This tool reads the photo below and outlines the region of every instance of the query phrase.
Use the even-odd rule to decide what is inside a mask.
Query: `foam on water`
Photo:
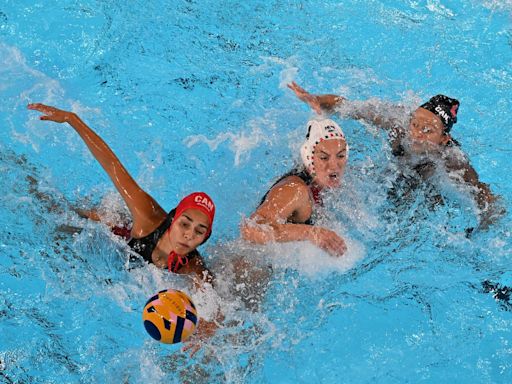
[[[226,132],[228,133],[222,133],[211,139],[208,138],[204,135],[194,135],[187,137],[184,141],[185,145],[189,148],[200,143],[206,143],[211,151],[215,151],[223,142],[228,141],[230,150],[234,153],[234,165],[238,167],[249,159],[251,150],[258,147],[264,143],[270,143],[269,139],[257,122],[249,122],[249,126],[251,127],[251,131],[247,133],[243,131],[236,133]]]
[[[339,257],[332,256],[327,253],[320,250],[315,246],[309,242],[299,242],[276,244],[268,247],[269,260],[274,268],[292,268],[298,271],[302,275],[314,279],[320,279],[333,272],[342,273],[354,267],[358,261],[362,259],[365,253],[364,248],[361,244],[353,240],[344,237],[347,247],[347,252]]]

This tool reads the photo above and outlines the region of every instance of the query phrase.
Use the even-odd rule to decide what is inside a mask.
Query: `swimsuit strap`
[[[323,206],[323,200],[321,194],[322,188],[315,184],[311,175],[304,170],[301,171],[295,170],[287,174],[291,176],[293,175],[298,177],[303,180],[310,190],[314,201],[315,205]]]
[[[313,198],[314,201],[316,205],[323,206],[323,201],[322,197],[320,193],[322,189],[315,184],[310,184],[309,187],[311,191]]]

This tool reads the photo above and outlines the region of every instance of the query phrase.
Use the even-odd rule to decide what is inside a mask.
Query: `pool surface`
[[[512,204],[512,113],[512,1],[440,0],[416,1],[214,1],[200,0],[154,1],[5,1],[0,4],[0,138],[0,383],[454,383],[512,383],[512,303],[487,287],[512,286],[511,218]],[[508,212],[487,230],[470,230],[478,225],[476,209],[467,190],[444,179],[416,189],[404,204],[394,204],[388,197],[395,167],[385,133],[355,121],[334,117],[342,126],[352,149],[342,189],[328,194],[319,221],[342,235],[350,245],[347,256],[335,260],[306,242],[254,247],[239,240],[239,221],[251,214],[270,185],[298,161],[298,152],[311,112],[285,86],[293,80],[315,93],[337,93],[357,101],[373,97],[413,108],[439,92],[460,99],[458,122],[451,130],[484,183],[488,183]],[[126,210],[107,177],[70,126],[38,121],[37,114],[25,109],[28,102],[40,102],[75,111],[104,138],[139,183],[169,211],[185,195],[195,190],[206,190],[218,205],[212,239],[200,249],[219,280],[216,291],[194,292],[189,279],[149,266],[131,266],[126,246],[102,224],[87,222],[75,214],[70,206],[96,207],[113,212],[111,219],[120,222]],[[203,317],[222,309],[226,325],[192,358],[175,346],[161,345],[147,336],[141,321],[141,309],[152,294],[167,287],[189,291]],[[246,277],[235,276],[232,263],[241,257],[249,263]],[[431,205],[432,193],[442,196],[444,205]]]

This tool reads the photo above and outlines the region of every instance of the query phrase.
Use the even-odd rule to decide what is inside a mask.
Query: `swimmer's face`
[[[205,213],[195,209],[187,209],[173,222],[169,235],[172,248],[177,254],[185,255],[196,249],[206,238],[209,226],[210,225],[208,217]]]
[[[347,145],[345,139],[336,139],[323,141],[316,145],[315,150],[313,154],[314,158],[314,163],[316,174],[314,180],[320,187],[333,188],[339,187],[341,184],[341,180],[344,173],[347,160]]]
[[[426,109],[419,107],[413,114],[410,122],[409,129],[410,136],[413,148],[419,150],[431,148],[446,143],[449,138],[445,133],[445,129],[441,120],[438,116]]]

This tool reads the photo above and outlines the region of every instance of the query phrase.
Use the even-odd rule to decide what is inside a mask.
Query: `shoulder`
[[[153,215],[144,219],[139,219],[138,221],[134,221],[132,228],[131,233],[134,238],[141,238],[147,236],[156,231],[159,227],[164,225],[168,221],[172,220],[173,214],[175,212],[171,212],[172,216],[166,213],[162,210],[161,212],[157,212]]]
[[[293,175],[285,178],[273,186],[256,212],[258,215],[267,217],[276,215],[288,218],[291,213],[295,211],[312,205],[311,194],[308,186],[304,180],[297,176]]]
[[[273,186],[269,192],[267,199],[273,195],[287,195],[291,194],[295,195],[300,194],[308,194],[309,189],[307,184],[303,179],[296,175],[292,175],[286,177]]]
[[[275,212],[283,209],[288,210],[294,210],[303,205],[309,200],[309,195],[310,195],[308,186],[304,180],[297,176],[292,175],[284,178],[275,184],[266,195],[256,212],[260,214],[265,211]]]

